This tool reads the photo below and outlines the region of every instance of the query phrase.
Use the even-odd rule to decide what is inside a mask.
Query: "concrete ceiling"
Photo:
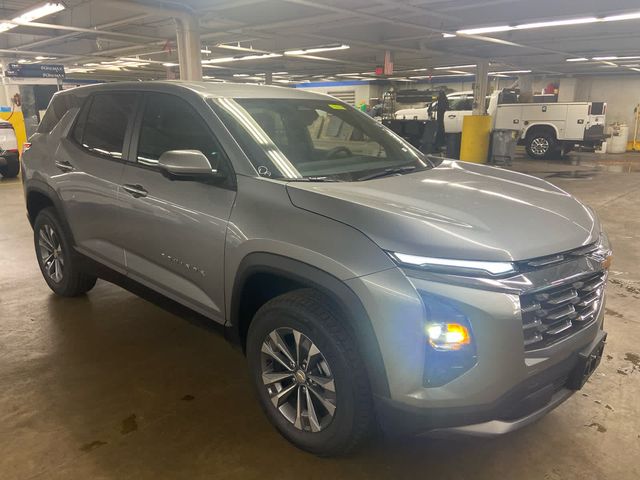
[[[275,72],[274,79],[282,83],[290,82],[339,79],[365,77],[373,77],[374,68],[382,64],[385,50],[393,51],[395,67],[394,77],[425,77],[473,72],[473,68],[466,67],[443,70],[434,67],[469,65],[481,60],[489,60],[493,71],[531,70],[540,74],[640,74],[640,59],[567,62],[567,58],[620,57],[640,56],[640,18],[624,20],[507,31],[445,38],[443,34],[471,28],[594,17],[598,18],[640,12],[639,0],[563,0],[308,0],[188,0],[180,3],[192,8],[200,21],[203,59],[208,60],[252,53],[229,49],[228,45],[278,54],[274,57],[205,65],[204,76],[229,80],[258,80],[266,71]],[[66,64],[69,78],[136,79],[166,78],[167,70],[177,72],[177,68],[163,65],[177,62],[174,21],[165,14],[137,8],[134,1],[88,0],[65,0],[65,10],[37,20],[35,24],[18,26],[0,34],[0,56],[8,60],[37,61]],[[30,0],[0,0],[0,19],[10,20],[26,10],[43,3]],[[310,55],[282,55],[285,51],[339,44],[348,45],[348,49],[321,52]],[[149,6],[169,5],[164,2],[148,1]]]

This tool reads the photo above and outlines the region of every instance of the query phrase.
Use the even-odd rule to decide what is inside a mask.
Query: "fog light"
[[[463,325],[456,323],[436,324],[432,323],[427,325],[427,333],[430,345],[437,350],[458,350],[464,346],[471,344],[471,338],[468,329]]]

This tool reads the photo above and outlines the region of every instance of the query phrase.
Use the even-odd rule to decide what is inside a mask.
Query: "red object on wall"
[[[375,75],[383,75],[383,67],[377,66],[379,67],[375,67]]]

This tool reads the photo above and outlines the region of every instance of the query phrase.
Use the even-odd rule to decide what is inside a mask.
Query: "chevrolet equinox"
[[[377,424],[384,432],[419,433],[436,430],[487,436],[510,432],[540,418],[581,388],[600,361],[606,336],[603,330],[604,290],[612,252],[595,212],[564,191],[540,179],[502,169],[426,156],[365,114],[332,97],[292,88],[165,81],[93,85],[56,93],[22,160],[24,191],[38,262],[47,285],[57,294],[70,297],[86,293],[107,270],[154,291],[224,326],[227,337],[243,348],[257,397],[268,419],[292,444],[319,455],[343,454],[357,446]]]

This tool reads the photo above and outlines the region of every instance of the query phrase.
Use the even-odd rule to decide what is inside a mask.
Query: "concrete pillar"
[[[522,103],[531,103],[533,100],[533,79],[532,75],[520,75],[518,78],[518,83],[520,90],[520,94],[519,101]]]
[[[489,65],[488,61],[482,61],[477,63],[476,72],[476,76],[474,88],[473,115],[482,115],[486,114],[485,101],[488,91],[488,69]]]
[[[175,18],[176,23],[177,43],[180,76],[182,80],[201,81],[202,79],[201,49],[199,27],[196,16],[185,15]]]
[[[266,72],[265,73],[265,85],[272,85],[273,83],[273,81],[272,72],[268,71]]]

